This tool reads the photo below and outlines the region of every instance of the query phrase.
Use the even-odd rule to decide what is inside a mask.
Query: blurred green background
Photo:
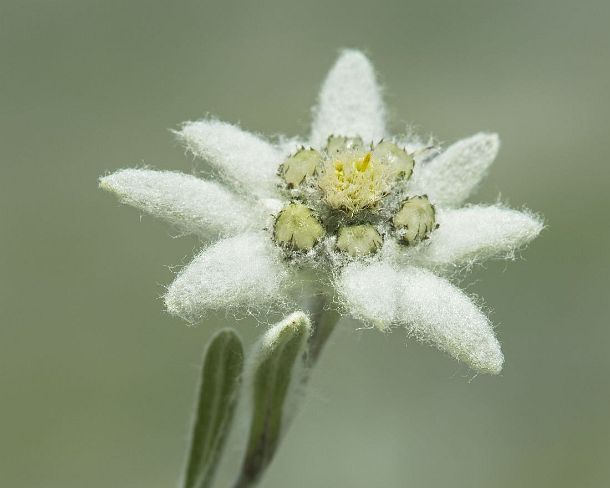
[[[164,313],[160,297],[176,266],[186,262],[198,244],[193,238],[173,239],[167,227],[97,190],[96,178],[107,171],[144,163],[160,168],[190,171],[194,164],[167,132],[183,121],[209,113],[262,133],[307,133],[311,104],[340,47],[362,47],[372,56],[384,85],[395,131],[410,124],[447,142],[483,129],[499,131],[504,141],[500,156],[476,199],[493,202],[500,193],[513,206],[525,205],[544,214],[550,227],[515,263],[492,263],[467,277],[467,290],[482,295],[492,312],[508,363],[500,377],[478,376],[429,347],[409,342],[400,330],[386,336],[345,321],[323,356],[304,407],[262,485],[266,487],[610,487],[610,461],[609,192],[610,167],[605,148],[610,132],[610,3],[606,1],[326,1],[250,1],[0,0],[0,486],[16,488],[174,487],[181,471],[202,348],[223,317],[190,328]],[[245,320],[236,325],[249,342],[263,331]]]

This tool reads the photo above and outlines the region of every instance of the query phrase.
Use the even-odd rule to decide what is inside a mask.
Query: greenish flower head
[[[403,243],[410,245],[418,242],[427,238],[431,231],[439,225],[435,223],[435,209],[428,199],[427,194],[406,199],[402,204],[400,210],[393,216],[393,223],[397,235]]]
[[[319,153],[312,149],[306,149],[302,148],[281,164],[279,173],[281,177],[286,184],[287,188],[291,189],[301,184],[305,179],[314,175],[321,163],[321,158]]]
[[[363,224],[361,225],[349,226],[341,227],[338,232],[337,245],[337,249],[348,254],[353,257],[365,256],[375,252],[381,247],[383,241],[382,237],[375,227],[369,224]]]
[[[279,214],[274,225],[274,237],[277,244],[296,250],[305,251],[312,249],[315,244],[324,236],[326,232],[311,210],[307,206],[297,203],[291,203],[285,207]]]
[[[359,258],[373,254],[382,246],[385,236],[393,232],[402,244],[412,244],[425,238],[435,227],[435,217],[434,208],[425,196],[408,197],[405,192],[407,183],[413,173],[414,156],[393,142],[383,140],[376,144],[365,145],[361,137],[353,138],[331,134],[323,151],[301,148],[279,165],[280,188],[292,202],[282,209],[274,223],[274,241],[288,251],[303,252],[311,251],[326,235],[333,241],[332,250],[351,258]]]

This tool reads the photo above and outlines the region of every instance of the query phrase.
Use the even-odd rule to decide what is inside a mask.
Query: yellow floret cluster
[[[318,186],[322,192],[325,201],[332,209],[341,209],[353,214],[363,209],[375,206],[388,192],[392,185],[392,176],[391,168],[379,160],[373,159],[371,151],[349,150],[337,154],[325,161],[317,181]]]
[[[274,241],[280,246],[290,251],[309,252],[326,236],[333,240],[335,251],[354,257],[363,257],[374,253],[382,246],[384,235],[391,231],[403,243],[409,245],[426,238],[435,225],[433,207],[425,196],[416,196],[417,206],[406,196],[397,209],[398,213],[383,220],[384,199],[401,189],[412,174],[414,163],[413,155],[392,142],[384,141],[365,147],[361,139],[338,136],[330,136],[324,151],[302,148],[282,163],[279,170],[283,188],[293,200],[281,210],[276,219],[273,230]]]

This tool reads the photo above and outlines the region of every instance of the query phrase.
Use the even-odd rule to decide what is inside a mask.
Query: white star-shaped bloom
[[[448,280],[456,272],[490,257],[509,257],[541,232],[544,222],[532,212],[512,210],[499,204],[463,206],[494,160],[500,147],[497,135],[483,132],[459,141],[443,150],[423,144],[416,137],[393,137],[386,132],[385,108],[370,60],[357,50],[344,50],[322,85],[308,141],[280,138],[274,142],[212,118],[185,123],[177,134],[189,151],[209,164],[211,180],[175,172],[146,169],[125,169],[100,178],[101,187],[117,194],[121,201],[169,221],[183,233],[219,239],[201,251],[166,290],[165,303],[168,311],[191,322],[199,320],[208,312],[226,309],[268,310],[297,306],[298,298],[315,280],[342,312],[383,330],[398,326],[405,327],[411,337],[430,343],[481,372],[500,373],[504,358],[490,322],[473,300]]]

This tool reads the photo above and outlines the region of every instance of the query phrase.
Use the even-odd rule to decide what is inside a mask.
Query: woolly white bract
[[[513,210],[500,205],[459,207],[467,200],[497,155],[500,140],[496,134],[480,133],[457,142],[444,150],[425,152],[416,138],[398,139],[385,132],[385,109],[372,65],[360,51],[344,50],[323,84],[306,149],[299,153],[295,139],[281,139],[278,144],[229,124],[211,118],[185,123],[176,134],[190,152],[209,163],[222,184],[183,174],[145,169],[125,169],[101,178],[101,187],[117,194],[121,201],[162,218],[186,233],[223,238],[202,250],[169,287],[164,298],[168,311],[191,321],[199,320],[209,311],[221,309],[259,311],[300,306],[297,290],[309,289],[312,275],[321,282],[319,289],[336,290],[332,299],[346,313],[382,330],[402,325],[413,338],[430,343],[481,372],[498,373],[502,369],[503,355],[489,320],[467,295],[448,281],[448,276],[481,260],[496,257],[509,258],[543,230],[542,220],[530,212]],[[290,234],[295,229],[310,233],[299,236]],[[300,180],[306,182],[302,189],[293,189]],[[300,249],[286,250],[286,245],[300,245]]]

